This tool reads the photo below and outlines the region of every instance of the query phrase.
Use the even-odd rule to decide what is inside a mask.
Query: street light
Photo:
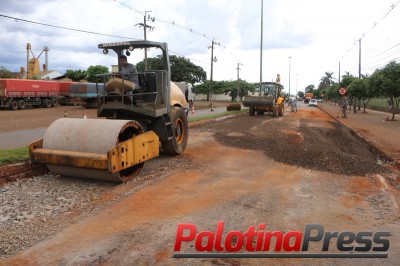
[[[214,41],[214,39],[213,37],[212,44],[212,45],[207,48],[211,48],[211,65],[210,82],[210,90],[209,88],[210,98],[209,98],[211,105],[211,111],[213,111],[212,98],[212,89],[213,71],[213,62],[217,62],[217,59],[215,55],[215,58],[213,54],[214,44],[219,45],[221,44],[219,43]]]
[[[238,66],[243,65],[242,63],[238,62],[237,67],[237,79],[238,83],[237,88],[237,99],[236,99],[238,103],[240,100],[240,95],[239,97],[240,91],[240,82],[239,73],[240,67]]]
[[[261,0],[261,28],[260,49],[260,89],[261,91],[262,77],[262,72],[263,54],[263,0]]]
[[[289,56],[289,99],[290,97],[290,89],[291,87],[290,88],[291,80],[291,58],[293,57]]]

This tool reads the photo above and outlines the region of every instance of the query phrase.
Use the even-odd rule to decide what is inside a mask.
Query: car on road
[[[308,106],[313,106],[317,107],[318,105],[318,103],[316,99],[310,99]]]

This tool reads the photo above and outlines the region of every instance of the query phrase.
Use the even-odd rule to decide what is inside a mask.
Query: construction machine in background
[[[189,105],[189,109],[192,110],[193,110],[194,105],[193,100],[194,97],[193,96],[192,90],[193,86],[191,83],[187,82],[172,82],[174,83],[179,87],[184,94],[187,101]]]
[[[304,103],[309,103],[310,100],[314,98],[314,97],[313,93],[305,93],[304,98]]]
[[[105,55],[111,50],[115,52],[117,57],[124,54],[129,55],[142,55],[145,50],[149,53],[159,53],[164,65],[163,69],[156,69],[146,70],[141,73],[115,73],[100,75],[103,79],[102,85],[106,88],[109,80],[114,79],[113,87],[101,92],[97,91],[97,99],[98,103],[97,116],[104,119],[83,119],[61,118],[52,123],[46,131],[43,139],[30,144],[29,151],[31,162],[46,164],[50,171],[56,174],[67,176],[106,180],[117,182],[125,182],[137,175],[144,166],[144,162],[159,155],[160,142],[164,152],[173,155],[181,154],[185,149],[188,139],[188,104],[182,91],[171,81],[170,64],[167,44],[147,41],[128,41],[124,42],[98,44]],[[135,75],[139,78],[139,87],[132,91],[127,85],[130,78]]]
[[[272,113],[273,117],[283,116],[284,112],[284,97],[282,97],[282,91],[284,88],[280,83],[276,82],[261,82],[259,90],[252,95],[245,96],[243,99],[243,106],[249,108],[249,115],[251,116],[258,115],[262,115],[266,112]]]

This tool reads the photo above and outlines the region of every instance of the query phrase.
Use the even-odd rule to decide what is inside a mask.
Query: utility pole
[[[262,76],[262,70],[263,54],[263,0],[261,0],[261,36],[260,53],[260,90],[261,92]]]
[[[359,79],[361,79],[361,37],[359,40]]]
[[[206,100],[210,100],[211,104],[211,110],[213,110],[212,103],[212,90],[213,72],[213,62],[217,62],[217,60],[216,56],[214,57],[213,53],[214,45],[220,45],[220,43],[214,41],[215,38],[213,38],[212,43],[212,45],[208,47],[210,49],[211,47],[211,65],[210,82],[209,97],[210,98]]]
[[[239,62],[237,64],[237,84],[238,82],[237,89],[237,96],[236,101],[239,102],[240,100],[240,82],[239,73],[240,67],[238,66],[242,65],[244,65]]]
[[[341,70],[341,66],[339,61],[339,75],[338,80],[340,84],[341,78],[340,79],[341,75],[340,74]]]
[[[297,101],[298,87],[298,73],[296,73],[296,94],[295,95],[296,103],[297,105]]]
[[[143,23],[139,23],[134,26],[138,25],[144,29],[144,39],[146,42],[147,38],[147,29],[148,27],[150,31],[153,31],[154,29],[154,27],[147,25],[147,21],[155,22],[155,17],[151,17],[149,14],[147,17],[147,13],[151,12],[153,11],[145,11],[144,20],[144,22]],[[147,49],[144,49],[144,54],[145,58],[144,62],[145,70],[147,70]]]
[[[31,44],[29,43],[28,42],[26,46],[27,52],[27,64],[26,75],[26,79],[30,78],[29,77],[29,52],[31,49]]]
[[[293,57],[289,56],[289,99],[290,97],[290,91],[291,85],[290,87],[291,83],[291,58]]]

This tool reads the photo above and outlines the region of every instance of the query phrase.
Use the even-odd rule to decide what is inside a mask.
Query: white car
[[[318,104],[318,103],[316,99],[310,99],[309,104],[307,105],[312,106],[316,106],[317,108]]]

